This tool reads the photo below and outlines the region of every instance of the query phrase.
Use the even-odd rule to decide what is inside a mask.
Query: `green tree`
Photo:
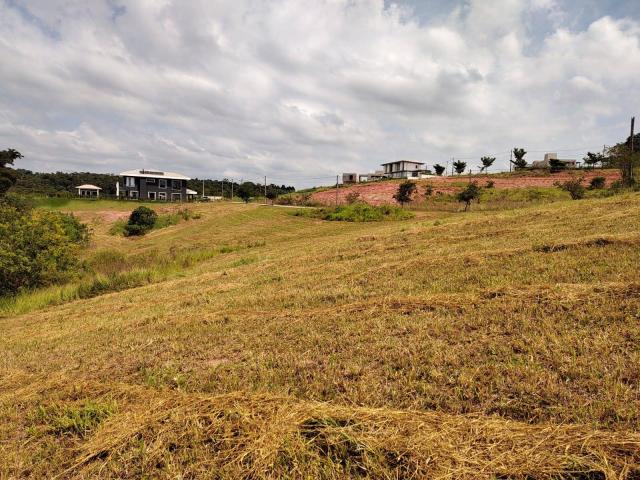
[[[605,159],[604,155],[599,153],[597,153],[587,152],[586,156],[582,158],[585,165],[586,166],[590,168],[594,168],[598,163],[603,163]]]
[[[465,170],[467,165],[467,163],[459,160],[460,161],[454,161],[453,164],[454,169],[458,175],[462,174]]]
[[[7,165],[13,165],[15,160],[23,158],[23,155],[15,149],[8,149],[6,150],[0,151],[0,196],[2,196],[15,184],[17,179],[15,173]]]
[[[634,137],[634,150],[631,151],[630,136],[625,143],[620,143],[610,149],[611,156],[609,161],[619,168],[621,175],[621,182],[623,187],[630,187],[637,183],[637,179],[635,177],[635,170],[640,164],[640,139],[637,134]]]
[[[552,173],[561,171],[565,169],[566,169],[566,164],[560,160],[556,159],[550,159],[549,162],[549,166],[550,170]]]
[[[439,164],[435,164],[434,167],[433,167],[436,174],[436,175],[441,176],[445,171],[445,167]]]
[[[242,199],[245,203],[248,203],[252,196],[253,191],[253,184],[250,182],[244,182],[238,187],[237,192],[238,197]]]
[[[481,171],[488,171],[488,168],[492,166],[496,159],[495,157],[494,157],[485,156],[481,157],[481,162],[482,164]]]
[[[272,188],[268,188],[266,195],[266,198],[270,200],[272,205],[274,202],[276,198],[277,200],[278,195],[277,190],[276,190]]]
[[[460,203],[465,203],[465,207],[464,211],[468,210],[473,200],[479,200],[480,196],[480,188],[477,182],[475,181],[469,183],[464,189],[457,193],[456,198]]]
[[[513,150],[513,154],[515,158],[514,160],[510,160],[514,165],[516,169],[522,169],[527,167],[527,162],[524,158],[527,152],[522,148],[514,148]]]
[[[394,199],[403,206],[406,203],[411,202],[412,196],[416,189],[415,183],[410,181],[406,181],[399,184],[397,192],[393,196]]]

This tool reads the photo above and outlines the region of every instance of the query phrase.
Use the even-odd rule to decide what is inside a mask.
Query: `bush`
[[[490,180],[486,183],[485,188],[490,189],[494,188],[495,184],[496,183],[492,180]]]
[[[573,200],[582,199],[585,195],[585,189],[582,183],[582,178],[578,178],[576,179],[572,179],[565,182],[559,185],[561,189],[568,192]]]
[[[388,205],[376,206],[372,206],[365,203],[358,203],[351,205],[344,205],[331,208],[327,208],[299,210],[292,213],[296,216],[303,216],[321,219],[331,221],[363,222],[390,220],[401,220],[414,217],[412,213],[397,207]]]
[[[592,178],[590,182],[589,188],[593,190],[596,189],[601,189],[605,187],[606,181],[605,177],[599,176]]]
[[[124,229],[125,236],[137,236],[145,234],[154,227],[158,217],[157,213],[148,207],[140,206],[133,211],[130,216],[127,224]]]
[[[416,185],[412,182],[407,180],[399,184],[397,192],[392,197],[399,203],[404,206],[405,203],[411,202],[413,194],[416,190]]]
[[[0,296],[15,294],[24,289],[40,287],[62,280],[75,273],[80,265],[77,256],[77,249],[88,242],[89,230],[74,217],[63,213],[32,210],[20,210],[3,201],[0,205]]]
[[[356,191],[351,191],[351,193],[350,191],[346,197],[346,200],[348,204],[353,204],[359,201],[360,193]]]
[[[465,203],[465,211],[467,211],[470,205],[473,200],[479,200],[480,196],[480,188],[476,181],[470,183],[461,191],[457,193],[456,198],[459,202]]]

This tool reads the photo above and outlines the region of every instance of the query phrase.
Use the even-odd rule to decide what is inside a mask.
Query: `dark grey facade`
[[[143,177],[141,176],[129,176],[123,175],[120,180],[120,197],[127,199],[138,199],[146,201],[187,201],[187,180],[179,179],[164,178],[160,175]]]

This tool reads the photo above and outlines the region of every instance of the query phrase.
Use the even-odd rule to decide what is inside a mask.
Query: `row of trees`
[[[583,159],[584,164],[589,168],[595,168],[599,164],[603,167],[612,166],[612,157],[608,157],[601,153],[588,152]],[[529,164],[525,158],[527,151],[522,148],[514,148],[512,152],[513,156],[510,160],[516,170],[528,168]],[[480,158],[481,165],[479,165],[480,172],[487,172],[490,167],[495,163],[496,157],[484,156]],[[461,160],[453,161],[453,169],[459,176],[467,170],[468,163]],[[550,171],[559,171],[566,168],[565,162],[555,159],[550,159]],[[437,176],[443,175],[445,171],[445,167],[437,163],[433,168]]]

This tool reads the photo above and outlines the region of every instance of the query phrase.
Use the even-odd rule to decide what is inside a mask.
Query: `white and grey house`
[[[187,181],[191,179],[184,175],[178,173],[165,171],[146,169],[136,169],[127,171],[120,173],[120,178],[117,185],[117,194],[119,198],[130,199],[136,199],[152,201],[184,201],[188,200],[188,196]]]
[[[418,178],[422,173],[428,173],[424,163],[410,160],[397,160],[399,161],[390,162],[382,164],[383,169],[383,173],[386,178]]]

